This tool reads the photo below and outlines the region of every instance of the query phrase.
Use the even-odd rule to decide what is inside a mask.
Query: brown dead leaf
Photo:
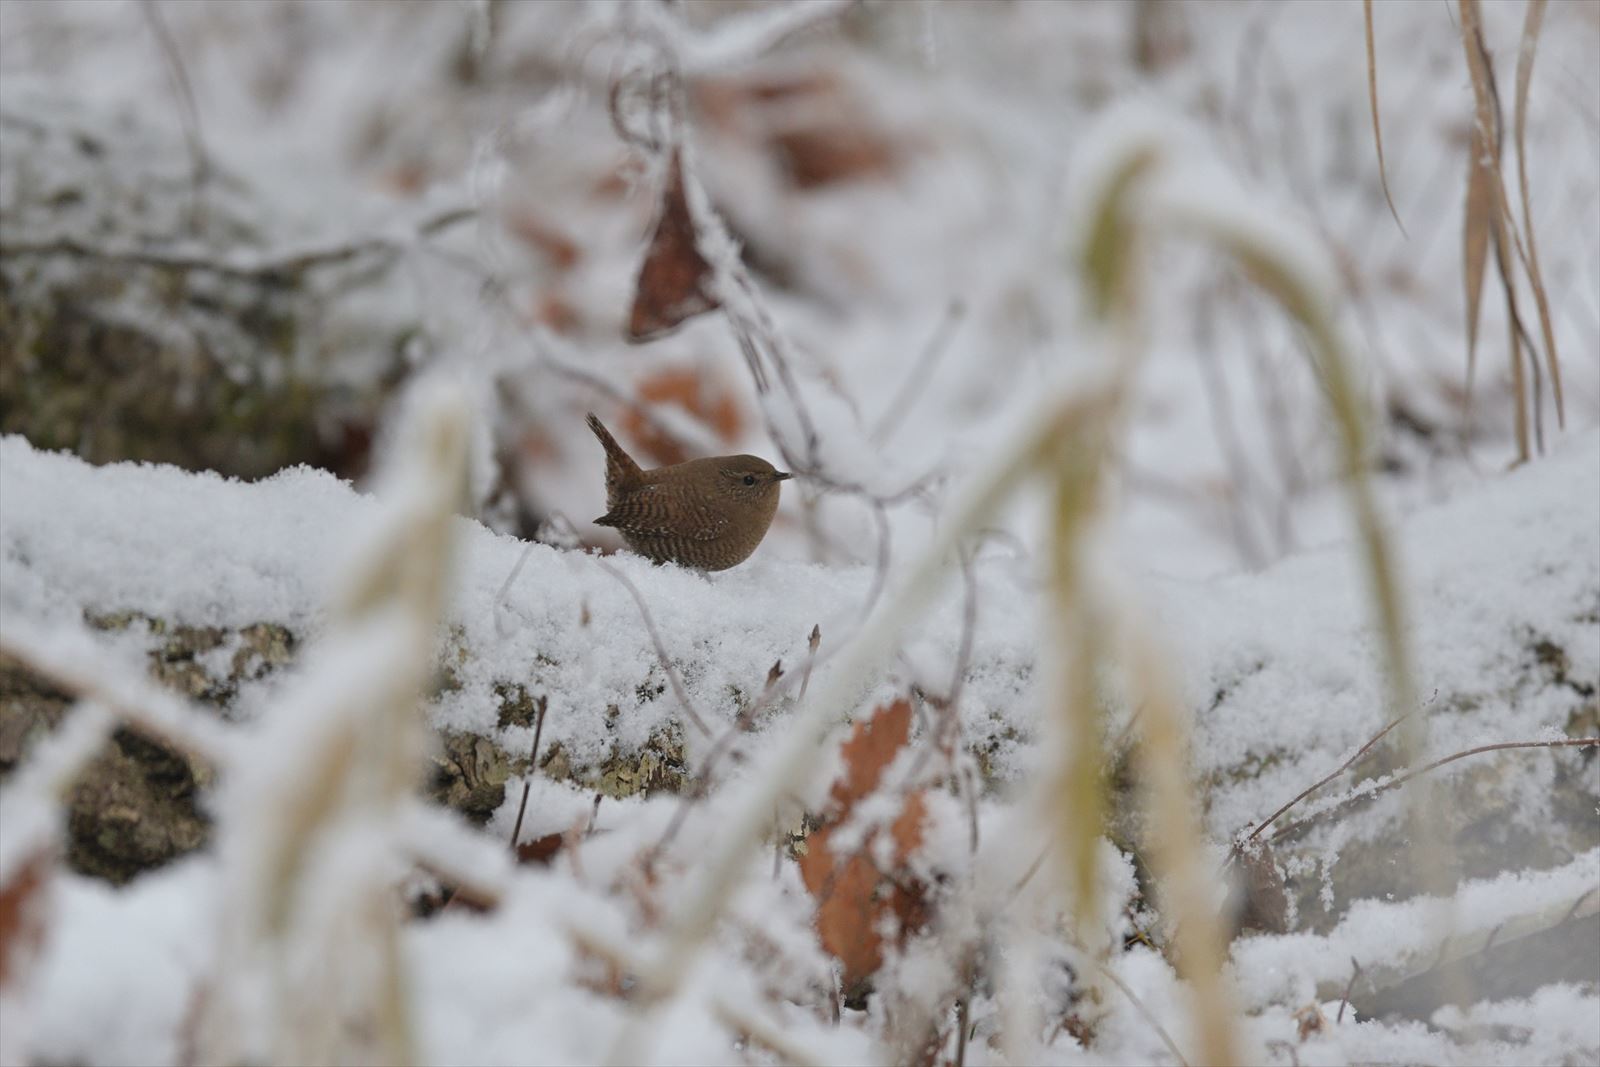
[[[858,851],[837,857],[831,846],[832,835],[857,802],[877,789],[884,769],[909,739],[910,704],[901,700],[877,709],[869,719],[858,722],[842,749],[845,767],[829,796],[834,807],[825,824],[808,836],[799,864],[803,883],[817,903],[816,927],[823,947],[840,962],[846,989],[856,989],[882,966],[884,918],[894,915],[898,932],[897,945],[926,924],[931,912],[925,885],[910,871],[910,859],[921,846],[929,811],[922,791],[911,793],[886,831],[893,845],[889,869],[881,871],[874,861],[875,845],[886,829],[872,828]]]
[[[742,433],[743,421],[735,394],[721,383],[692,368],[668,368],[651,375],[638,384],[637,392],[646,407],[654,408],[664,405],[677,406],[714,431],[720,440],[731,444]],[[681,462],[689,458],[680,442],[664,433],[638,408],[628,408],[623,417],[623,430],[642,451],[662,465]]]
[[[841,747],[845,765],[843,776],[833,785],[830,795],[840,818],[859,800],[870,794],[877,788],[884,769],[909,739],[911,708],[909,701],[901,699],[889,705],[880,706],[868,720],[854,723],[851,736]]]
[[[516,848],[517,863],[527,865],[549,865],[565,843],[566,835],[560,831],[538,837],[518,844]]]
[[[40,849],[19,865],[8,880],[0,888],[0,992],[5,991],[10,983],[16,980],[44,940],[44,892],[52,858],[47,850]]]
[[[912,794],[888,832],[895,844],[891,871],[881,872],[871,857],[880,831],[871,832],[860,850],[842,858],[834,855],[830,839],[837,824],[826,825],[811,834],[799,863],[803,882],[817,903],[816,925],[823,948],[840,961],[845,988],[853,989],[877,972],[883,961],[883,919],[892,913],[899,932],[895,943],[902,947],[909,936],[926,925],[931,913],[925,885],[908,870],[909,857],[921,843],[927,811],[921,792]]]
[[[883,906],[874,900],[880,877],[864,850],[836,862],[829,841],[833,827],[823,827],[808,837],[808,850],[800,859],[801,874],[806,887],[817,902],[816,927],[824,949],[839,960],[843,970],[845,985],[852,986],[875,972],[882,964],[882,938],[877,925]]]
[[[927,808],[923,792],[919,790],[909,795],[901,812],[891,827],[890,832],[895,845],[895,862],[897,866],[904,866],[915,851],[921,846],[924,828],[927,820]]]
[[[690,318],[721,306],[711,291],[712,268],[698,250],[694,224],[687,200],[680,153],[674,151],[668,162],[664,189],[655,229],[639,274],[626,338],[633,342],[647,341],[666,334]]]

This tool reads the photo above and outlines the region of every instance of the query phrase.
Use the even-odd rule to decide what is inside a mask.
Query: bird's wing
[[[645,485],[629,493],[604,515],[595,520],[596,525],[611,526],[633,536],[663,538],[677,538],[699,541],[715,540],[727,532],[729,525],[727,517],[710,508],[680,499],[669,501],[660,494],[658,485]]]

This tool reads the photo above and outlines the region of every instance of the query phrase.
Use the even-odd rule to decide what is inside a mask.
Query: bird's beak
[[[776,472],[774,476],[774,481],[783,481],[793,479],[794,475],[788,472]]]

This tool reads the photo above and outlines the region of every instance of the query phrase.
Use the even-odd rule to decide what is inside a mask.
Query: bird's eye
[[[754,475],[746,474],[743,479],[743,484],[746,486],[754,486],[756,483],[756,479]]]

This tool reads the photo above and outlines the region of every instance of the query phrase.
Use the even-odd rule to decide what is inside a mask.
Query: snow
[[[9,438],[0,442],[1,609],[8,618],[63,625],[95,612],[139,610],[174,623],[236,627],[269,620],[313,636],[325,623],[326,592],[339,584],[349,529],[375,517],[373,501],[324,473],[299,468],[250,485],[148,465],[96,467]],[[1527,687],[1525,650],[1542,638],[1568,651],[1572,678],[1595,678],[1600,660],[1589,612],[1600,600],[1600,498],[1571,489],[1596,482],[1600,434],[1566,442],[1558,454],[1414,519],[1401,541],[1402,574],[1412,594],[1421,691],[1445,695],[1430,714],[1432,754],[1561,728],[1569,701],[1537,685],[1511,707],[1484,701]],[[1250,781],[1213,794],[1209,828],[1227,836],[1327,771],[1385,724],[1362,577],[1347,547],[1334,546],[1287,560],[1267,583],[1242,575],[1201,583],[1157,580],[1148,593],[1180,664],[1186,697],[1198,709],[1195,758],[1200,774],[1272,757],[1280,761]],[[470,657],[456,668],[461,688],[444,695],[432,713],[440,727],[492,734],[496,727],[495,683],[514,680],[552,698],[543,743],[558,742],[582,764],[637,747],[681,717],[634,602],[625,589],[579,553],[535,545],[502,604],[496,599],[525,547],[465,520],[457,520],[463,567],[448,622]],[[852,637],[874,578],[870,570],[759,559],[712,579],[622,556],[612,563],[639,588],[697,710],[726,725],[759,690],[773,661],[801,672],[812,625],[823,630],[822,655],[812,685],[828,676],[828,654]],[[964,693],[970,743],[1035,732],[1031,695],[1037,619],[1032,613],[990,611],[978,631]],[[952,657],[962,626],[958,591],[916,629],[937,659]],[[1029,595],[1013,571],[997,562],[977,567],[980,603],[997,604]],[[502,736],[509,751],[525,751],[532,729],[508,726]],[[685,728],[691,749],[705,739]]]
[[[949,547],[992,480],[1072,399],[1107,387],[1105,336],[1085,321],[1077,250],[1107,171],[1138,144],[1158,145],[1164,161],[1134,205],[1154,240],[1140,266],[1142,351],[1090,571],[1163,652],[1182,697],[1208,857],[1351,756],[1388,721],[1378,639],[1321,387],[1295,325],[1203,243],[1218,233],[1276,261],[1326,304],[1371,411],[1373,481],[1393,543],[1417,673],[1423,758],[1581,732],[1600,674],[1600,26],[1584,5],[1552,5],[1533,80],[1528,135],[1535,225],[1563,360],[1567,427],[1544,399],[1544,453],[1513,470],[1504,312],[1492,278],[1485,295],[1473,407],[1464,404],[1459,224],[1469,98],[1455,29],[1440,4],[1374,6],[1388,178],[1409,237],[1392,224],[1375,176],[1359,10],[1347,4],[1178,6],[1183,48],[1141,70],[1129,47],[1137,5],[795,4],[720,11],[707,4],[163,5],[221,175],[209,192],[227,247],[174,232],[191,199],[181,110],[142,5],[8,3],[0,18],[0,198],[7,243],[69,239],[159,255],[206,255],[237,269],[377,239],[394,260],[301,337],[300,364],[357,393],[397,366],[414,378],[374,429],[390,475],[358,486],[303,467],[249,483],[144,464],[92,465],[0,435],[0,639],[91,697],[0,791],[0,886],[62,826],[58,788],[118,716],[183,742],[218,768],[216,845],[116,890],[55,866],[43,956],[0,994],[6,1053],[31,1062],[185,1062],[211,1046],[197,1019],[230,1000],[239,1059],[311,1056],[342,1012],[364,1054],[395,975],[419,1062],[899,1062],[921,1051],[905,1020],[932,1015],[951,1059],[955,993],[968,997],[967,1064],[1172,1062],[1158,1026],[1193,1057],[1193,992],[1143,936],[1163,937],[1134,856],[1100,842],[1102,929],[1081,929],[1043,843],[1055,837],[1036,771],[1053,766],[1060,655],[1046,584],[1052,500],[1036,480],[972,519],[975,625],[960,687],[960,747],[925,759],[934,703],[919,700],[915,740],[834,846],[897,812],[898,790],[928,788],[929,826],[911,870],[932,888],[934,924],[890,959],[867,1006],[841,1005],[796,867],[766,837],[796,829],[838,772],[839,723],[909,689],[946,693],[965,637],[966,591]],[[1600,1055],[1600,990],[1564,981],[1408,1017],[1336,1019],[1352,956],[1374,975],[1405,976],[1454,943],[1554,922],[1600,883],[1594,753],[1541,749],[1477,755],[1432,772],[1456,822],[1480,818],[1505,846],[1426,899],[1351,874],[1373,844],[1405,867],[1407,787],[1351,812],[1339,802],[1400,772],[1388,747],[1290,812],[1322,820],[1275,854],[1296,888],[1297,932],[1236,939],[1227,972],[1245,1012],[1235,1027],[1250,1062],[1590,1062]],[[576,547],[601,543],[601,461],[581,414],[619,417],[661,371],[686,372],[740,415],[731,432],[667,402],[652,417],[691,449],[803,454],[803,422],[819,428],[818,471],[863,493],[788,484],[774,529],[750,562],[712,577]],[[620,339],[663,161],[620,145],[605,109],[612,77],[657,61],[663,46],[692,85],[687,180],[724,297],[769,333],[798,386],[759,395],[732,332],[713,314],[643,348]],[[521,761],[534,730],[498,724],[509,686],[550,700],[540,744],[582,772],[665,741],[699,769],[778,664],[783,686],[719,757],[708,797],[597,798],[572,780],[515,776],[481,830],[408,794],[420,742],[404,691],[437,666],[446,680],[422,705],[435,732],[477,734]],[[426,581],[369,615],[354,605],[397,557],[440,483],[397,456],[446,381],[470,404],[466,489],[450,525],[455,559],[436,643],[425,638]],[[241,682],[223,718],[154,687],[143,662],[160,638],[141,620],[109,633],[86,624],[120,613],[202,628],[280,623],[301,640],[294,667]],[[799,189],[771,139],[820,116],[830,145],[861,131],[889,154],[885,172]],[[1509,87],[1524,7],[1485,3],[1485,35]],[[99,310],[189,347],[197,340],[141,295]],[[514,865],[506,846],[528,785],[521,839],[567,834],[548,866]],[[403,919],[391,886],[411,897],[444,881],[472,896],[424,920]],[[355,737],[350,773],[300,825],[309,785]],[[1104,963],[1139,1001],[1096,977],[1065,932],[1115,950]],[[1138,711],[1107,691],[1108,738],[1138,737]],[[63,130],[138,166],[101,168]],[[528,457],[493,501],[501,449]],[[438,235],[420,227],[463,205],[476,217]],[[694,727],[660,661],[664,655],[708,731]],[[202,662],[225,668],[238,645],[232,634]],[[67,268],[55,257],[29,262],[43,284]],[[565,267],[529,230],[571,243]]]
[[[1296,996],[1304,1000],[1314,989],[1324,993],[1341,988],[1351,975],[1350,961],[1402,961],[1419,974],[1427,969],[1451,940],[1489,933],[1512,918],[1552,910],[1559,916],[1574,906],[1600,882],[1600,850],[1592,850],[1559,868],[1534,874],[1508,873],[1493,881],[1470,883],[1451,901],[1420,897],[1398,904],[1369,900],[1358,901],[1327,936],[1291,935],[1243,941],[1234,952],[1233,969],[1247,1002],[1258,1006]]]
[[[67,623],[89,606],[155,606],[175,620],[238,624],[267,617],[326,628],[317,607],[343,549],[368,542],[385,508],[327,476],[299,470],[251,485],[142,465],[93,466],[0,440],[5,629]],[[1202,773],[1270,752],[1286,756],[1278,768],[1213,792],[1210,822],[1219,836],[1234,832],[1337,763],[1379,724],[1367,615],[1346,546],[1329,546],[1259,574],[1203,582],[1153,581],[1166,632],[1181,636],[1189,689],[1199,707],[1213,688],[1232,692],[1195,723],[1195,761]],[[1593,623],[1583,617],[1600,585],[1600,522],[1593,497],[1570,491],[1600,476],[1600,435],[1589,434],[1550,458],[1416,516],[1402,531],[1427,685],[1486,696],[1520,680],[1518,663],[1493,654],[1510,634],[1540,633],[1573,649],[1574,673],[1594,671]],[[569,987],[572,921],[628,945],[624,916],[589,892],[573,898],[567,880],[592,885],[627,879],[638,845],[662,833],[673,801],[605,803],[590,844],[546,875],[484,876],[505,894],[493,921],[449,915],[407,936],[427,1011],[420,1036],[430,1060],[551,1063],[593,1057],[599,1048],[580,1035],[612,1032],[617,1010]],[[210,898],[216,861],[205,857],[119,893],[64,875],[63,939],[52,942],[42,978],[37,1046],[53,1055],[171,1061],[171,1025],[194,978],[195,950],[183,949],[209,921],[175,898]],[[590,693],[620,694],[625,673],[649,674],[655,658],[630,596],[579,553],[535,546],[517,584],[538,596],[511,608],[514,636],[501,639],[493,621],[493,597],[522,549],[506,537],[457,519],[463,567],[451,621],[484,662],[465,667],[466,684],[432,710],[438,724],[492,730],[493,706],[479,682],[545,648],[581,659],[582,669],[541,673],[553,699],[546,735],[594,745],[611,730]],[[642,589],[701,709],[726,721],[734,710],[718,688],[761,676],[775,653],[799,665],[807,621],[831,599],[860,602],[872,574],[774,560],[712,579],[619,557],[614,564]],[[1252,1005],[1267,1009],[1346,978],[1349,958],[1396,959],[1423,952],[1422,902],[1357,905],[1330,934],[1251,938],[1235,951],[1234,968]],[[1541,875],[1511,875],[1459,898],[1452,913],[1458,933],[1572,897],[1600,879],[1600,851]],[[1435,714],[1431,750],[1454,750],[1479,740],[1531,738],[1563,709],[1548,699]],[[752,921],[770,928],[819,968],[795,891],[752,874]],[[138,983],[139,996],[107,1006],[120,973],[74,948],[90,930],[121,959],[170,958],[170,980]],[[582,823],[589,801],[567,787],[536,778],[525,838]],[[659,1023],[684,1037],[683,1056],[726,1057],[729,1047],[695,1037],[721,1025],[677,1008]],[[973,708],[992,702],[1005,725],[1029,729],[1027,704],[977,676],[967,682]],[[1028,656],[1028,626],[985,626],[974,659],[992,657],[995,634],[1011,634],[1010,656]],[[950,653],[960,627],[953,609],[924,629]],[[104,1013],[100,1029],[63,1031],[60,1012]],[[685,826],[685,841],[715,842],[707,810]],[[184,538],[184,555],[152,548],[157,530]],[[278,771],[254,757],[263,782],[298,774],[292,760]],[[934,854],[965,853],[964,817],[947,813],[961,841]],[[327,653],[341,671],[359,670],[364,657]],[[1129,1054],[1161,1056],[1145,1036],[1124,1046]],[[1017,878],[1030,856],[1017,854],[998,884]],[[590,610],[589,634],[572,634],[581,603]],[[660,696],[659,723],[677,717],[671,696]],[[462,830],[442,823],[428,832],[441,843]],[[506,804],[493,826],[503,837],[515,808]],[[1011,577],[978,567],[987,590]],[[727,663],[720,660],[753,641],[766,646]],[[25,506],[54,490],[61,507]],[[1505,544],[1521,545],[1515,566],[1503,565]],[[696,1002],[694,970],[678,1003]],[[757,740],[783,730],[781,719],[761,727]],[[509,1004],[540,1005],[527,1016],[506,1012]],[[623,739],[647,735],[621,720]]]
[[[115,1063],[173,1063],[181,1061],[180,1033],[210,948],[207,939],[196,934],[214,924],[217,899],[215,866],[206,860],[188,860],[156,873],[121,891],[85,878],[58,879],[54,937],[40,969],[33,1007],[34,1048],[61,1059]]]
[[[67,456],[37,453],[19,438],[0,441],[0,537],[6,568],[0,607],[7,615],[60,624],[82,618],[84,611],[139,610],[176,623],[235,627],[269,620],[312,635],[324,624],[327,592],[339,584],[349,528],[376,517],[373,502],[324,473],[299,468],[250,485],[147,466],[91,467]],[[461,688],[443,697],[435,717],[441,727],[489,733],[496,725],[495,683],[514,680],[552,698],[543,743],[557,742],[582,763],[600,762],[615,744],[635,749],[680,714],[658,665],[657,656],[629,592],[582,555],[535,544],[502,604],[496,599],[526,546],[460,519],[462,569],[448,621],[472,656],[456,668]],[[872,582],[871,570],[755,560],[751,565],[708,579],[676,567],[656,568],[636,557],[620,557],[612,564],[640,589],[697,709],[727,725],[757,693],[775,660],[794,673],[803,670],[811,627],[821,626],[824,657],[854,633]],[[1031,658],[1032,620],[1021,614],[987,628],[974,650],[967,694],[976,721],[1002,728],[1017,702],[1018,681],[1010,664]],[[953,649],[961,624],[955,594],[925,628]],[[518,752],[531,743],[531,728],[511,727],[505,744]],[[993,596],[1015,596],[1015,582],[998,573]],[[206,531],[192,538],[181,530],[206,515]],[[82,532],[82,540],[60,536],[68,526]],[[814,685],[828,672],[825,660],[816,669]],[[164,549],[185,543],[183,554]]]

